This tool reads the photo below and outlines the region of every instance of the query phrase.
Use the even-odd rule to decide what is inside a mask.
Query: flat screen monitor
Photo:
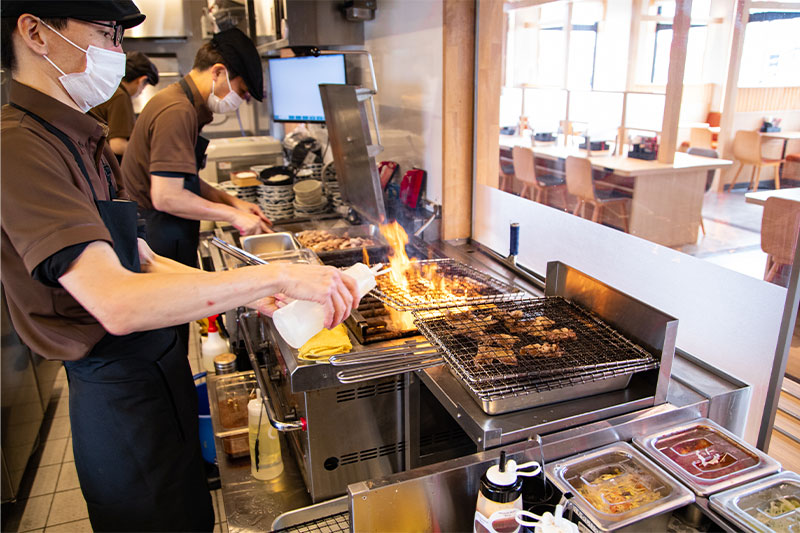
[[[325,118],[319,90],[319,84],[346,84],[344,54],[314,56],[268,59],[273,120],[279,122],[324,122]]]

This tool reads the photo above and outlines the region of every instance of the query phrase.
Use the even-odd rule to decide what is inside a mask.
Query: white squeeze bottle
[[[207,338],[202,342],[201,349],[201,353],[204,369],[210,373],[215,373],[214,358],[217,356],[229,352],[229,347],[227,342],[220,335],[216,322],[218,315],[214,315],[208,318],[208,331]]]
[[[281,336],[291,347],[298,349],[324,328],[324,311],[322,305],[315,302],[302,300],[296,300],[273,313],[274,325]],[[375,274],[369,267],[362,263],[357,263],[342,272],[356,279],[359,297],[363,297],[376,286]]]
[[[249,441],[251,464],[251,473],[254,478],[260,480],[270,480],[280,475],[284,470],[281,454],[281,446],[278,431],[272,427],[262,402],[258,389],[256,398],[248,402]]]

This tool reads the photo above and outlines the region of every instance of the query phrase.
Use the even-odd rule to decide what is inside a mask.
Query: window
[[[675,14],[675,0],[655,0],[648,9],[648,15],[652,21],[647,23],[649,28],[649,34],[645,33],[646,44],[643,43],[644,49],[652,45],[652,53],[647,72],[640,72],[637,77],[640,82],[666,86],[669,67],[669,62],[673,32],[672,21]],[[706,56],[706,43],[708,36],[708,29],[707,24],[711,6],[710,0],[693,0],[691,14],[691,24],[688,37],[687,54],[684,72],[684,83],[691,84],[698,84],[703,82],[703,63]],[[641,69],[646,65],[640,64]],[[653,20],[657,21],[653,27]]]
[[[700,83],[702,79],[703,61],[707,36],[707,25],[690,25],[687,47],[687,54],[684,73],[684,83]],[[666,85],[668,73],[671,44],[673,32],[671,24],[657,23],[656,28],[650,82],[657,85]]]
[[[744,87],[796,86],[800,84],[800,31],[800,12],[755,11],[750,13],[749,21],[746,28],[740,71],[739,86]]]

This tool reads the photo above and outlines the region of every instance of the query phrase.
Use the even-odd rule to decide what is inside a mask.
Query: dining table
[[[800,202],[800,187],[796,187],[792,188],[786,188],[775,190],[768,190],[745,193],[745,202],[763,206],[768,198],[776,197],[781,198],[788,199],[793,201]]]
[[[664,163],[611,154],[610,152],[591,152],[575,147],[553,146],[533,146],[534,155],[538,158],[562,161],[570,156],[587,157],[593,168],[612,174],[633,179],[628,225],[629,234],[666,246],[674,247],[695,243],[698,237],[704,196],[709,172],[732,165],[732,161],[691,155],[677,151],[673,163]]]

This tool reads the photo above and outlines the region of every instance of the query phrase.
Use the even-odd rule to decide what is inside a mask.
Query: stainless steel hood
[[[373,223],[385,223],[386,213],[375,157],[380,150],[380,146],[372,144],[366,109],[363,105],[365,98],[361,96],[363,90],[351,85],[337,85],[323,84],[319,86],[333,155],[342,198],[347,203],[361,216]]]
[[[255,22],[258,48],[260,52],[289,47],[311,47],[326,48],[334,46],[364,45],[364,22],[348,20],[344,2],[340,0],[254,0]]]

